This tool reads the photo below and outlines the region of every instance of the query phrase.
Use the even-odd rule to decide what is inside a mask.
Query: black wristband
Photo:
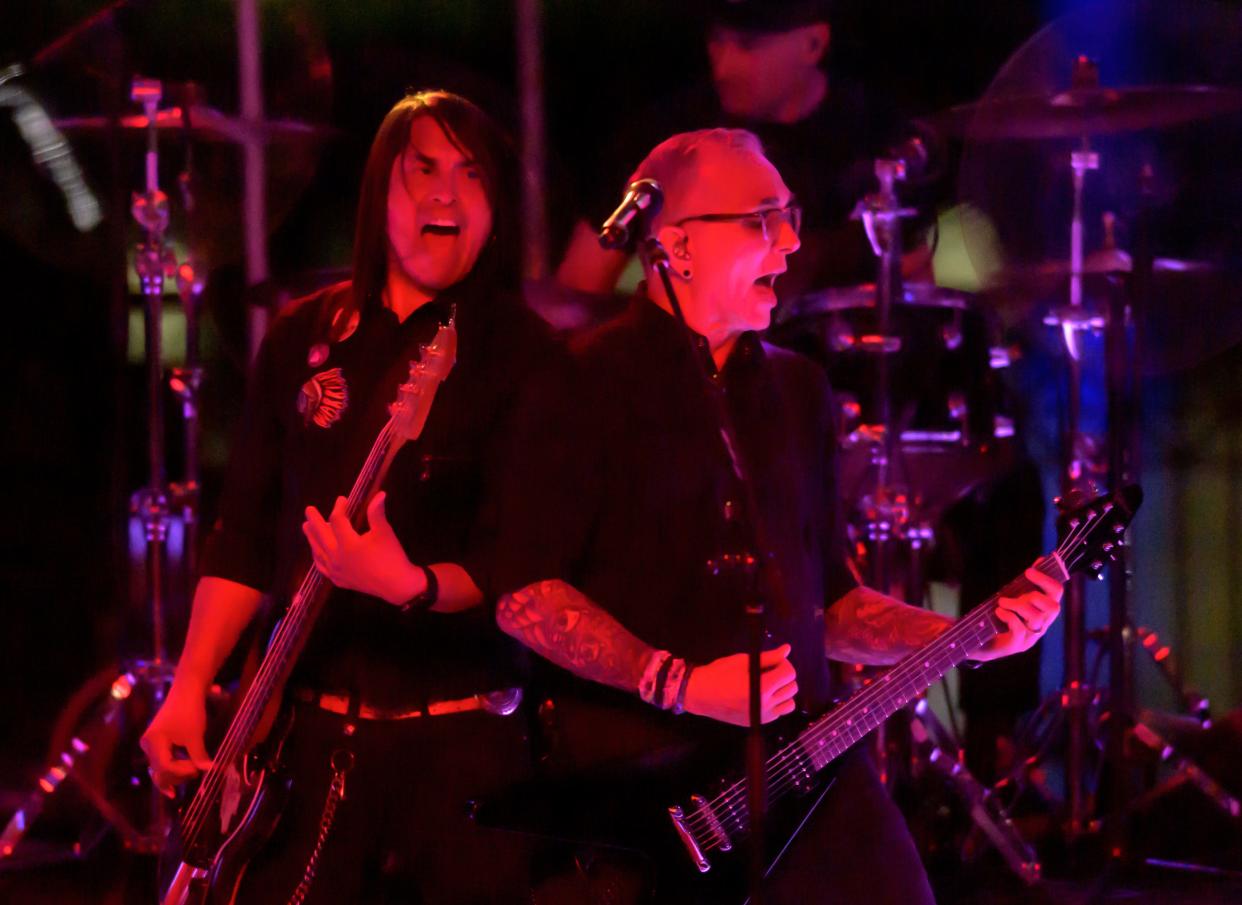
[[[674,658],[670,656],[665,659],[658,672],[655,681],[652,702],[658,707],[664,710],[664,690],[671,667],[672,667]]]
[[[433,570],[425,565],[418,566],[424,573],[426,585],[424,590],[410,599],[400,606],[401,612],[407,614],[412,612],[429,610],[438,601],[439,589],[438,580]]]

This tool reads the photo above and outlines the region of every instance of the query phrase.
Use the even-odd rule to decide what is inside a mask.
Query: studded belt
[[[518,688],[508,688],[490,692],[480,693],[462,698],[434,701],[421,708],[380,707],[362,703],[357,709],[357,717],[366,720],[389,721],[441,716],[482,710],[495,715],[508,716],[515,712],[522,699],[522,690]],[[290,695],[297,701],[314,705],[321,709],[335,714],[346,715],[353,713],[351,696],[344,694],[321,693],[306,689],[294,689]]]

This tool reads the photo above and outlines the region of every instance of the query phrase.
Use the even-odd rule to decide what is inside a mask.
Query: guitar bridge
[[[678,834],[699,871],[705,874],[712,866],[704,853],[704,847],[699,841],[697,834],[689,825],[683,810],[679,805],[668,809]],[[694,795],[691,799],[693,806],[693,815],[705,821],[710,841],[708,848],[717,848],[724,852],[732,849],[732,843],[709,803],[699,795]]]
[[[669,807],[669,813],[679,837],[687,849],[690,856],[696,867],[702,874],[710,870],[711,864],[704,855],[700,846],[686,823],[684,812],[680,806]]]

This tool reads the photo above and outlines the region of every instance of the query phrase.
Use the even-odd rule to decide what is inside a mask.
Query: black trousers
[[[476,712],[388,722],[359,720],[353,733],[346,735],[347,719],[309,705],[298,705],[283,758],[293,778],[292,797],[271,840],[250,864],[239,890],[239,905],[281,905],[289,900],[302,878],[319,834],[335,751],[351,751],[354,763],[345,780],[345,798],[339,803],[305,902],[309,905],[356,903],[400,903],[404,905],[499,905],[529,902],[527,839],[518,835],[479,828],[468,817],[468,801],[528,776],[526,725],[520,714],[508,717]]]
[[[885,790],[870,759],[858,749],[842,758],[836,780],[807,824],[778,863],[764,888],[766,905],[934,905],[934,897],[921,860],[902,815]],[[676,903],[680,905],[722,905],[715,895],[654,884],[644,862],[610,851],[576,849],[560,860],[563,866],[537,882],[535,905],[559,905]],[[741,902],[747,897],[743,887],[730,892],[730,901]]]

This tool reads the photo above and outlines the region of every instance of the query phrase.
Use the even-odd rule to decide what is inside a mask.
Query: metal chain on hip
[[[354,756],[351,751],[337,750],[331,756],[332,777],[329,785],[314,847],[307,862],[302,879],[288,901],[288,905],[302,905],[310,889],[316,875],[318,864],[333,823],[339,802],[345,798],[345,785],[346,775],[354,766]]]

